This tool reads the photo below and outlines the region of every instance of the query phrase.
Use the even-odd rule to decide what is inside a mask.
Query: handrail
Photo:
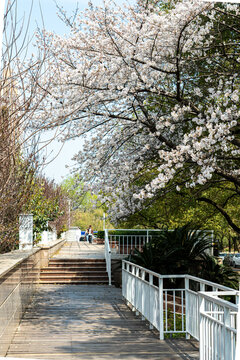
[[[108,235],[108,231],[106,229],[105,231],[105,252],[106,268],[108,274],[109,284],[110,286],[111,284],[111,251],[109,243]]]
[[[154,276],[162,279],[181,278],[186,278],[209,286],[216,287],[219,289],[229,291],[233,291],[233,292],[237,291],[233,289],[220,284],[215,283],[204,279],[187,274],[182,274],[178,275],[172,274],[174,275],[163,275],[155,272],[151,270],[145,268],[139,265],[137,265],[129,261],[125,260],[123,260],[124,263],[136,266],[140,269],[146,271],[150,274]]]
[[[164,229],[105,229],[108,233],[109,244],[112,251],[117,254],[125,255],[129,255],[136,249],[142,252],[143,247],[152,240],[155,235],[154,234],[164,231]],[[213,236],[212,230],[204,230],[206,234],[211,235],[211,239]],[[197,233],[200,230],[196,230]],[[167,230],[170,231],[175,231],[173,230]]]
[[[129,261],[122,260],[122,294],[133,311],[139,313],[153,326],[158,330],[160,339],[164,339],[165,334],[173,334],[180,333],[185,334],[188,339],[191,336],[200,341],[200,360],[215,360],[219,359],[218,355],[221,354],[221,360],[240,360],[240,309],[239,300],[240,292],[225,286],[190,275],[162,275],[142,267]],[[181,288],[168,286],[164,286],[164,281],[169,279],[184,279],[184,286],[181,282]],[[220,297],[230,295],[235,298],[235,304]]]

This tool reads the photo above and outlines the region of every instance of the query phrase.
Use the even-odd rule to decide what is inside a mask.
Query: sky
[[[32,3],[33,5],[31,13],[31,20],[29,28],[29,36],[32,37],[37,27],[43,28],[43,23],[46,30],[52,31],[58,34],[63,35],[67,34],[68,30],[57,15],[56,2],[60,7],[61,5],[70,16],[78,5],[79,11],[81,11],[88,6],[88,0],[82,0],[78,1],[74,0],[49,0],[27,0],[18,0],[18,19],[28,19]],[[76,152],[84,145],[82,139],[75,139],[77,140],[65,142],[64,144],[57,141],[53,141],[44,149],[44,157],[47,157],[49,164],[43,169],[43,173],[50,179],[54,179],[58,183],[62,182],[69,174],[69,169],[73,168],[74,163],[70,160]],[[40,139],[43,141],[47,141],[52,138],[52,133],[46,134]],[[100,0],[92,0],[93,5],[98,5],[103,2]],[[30,45],[29,51],[34,52],[34,47]],[[116,1],[120,3],[121,0]]]

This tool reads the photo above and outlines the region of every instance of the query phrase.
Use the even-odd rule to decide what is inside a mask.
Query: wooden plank
[[[157,333],[149,329],[146,323],[134,315],[121,300],[121,290],[113,287],[100,285],[96,286],[52,285],[40,285],[16,332],[6,357],[21,357],[39,359],[62,359],[66,360],[81,359],[87,360],[108,359],[131,359],[172,360],[185,358],[190,359],[198,359],[198,350],[195,343],[184,339],[179,342],[159,341]]]

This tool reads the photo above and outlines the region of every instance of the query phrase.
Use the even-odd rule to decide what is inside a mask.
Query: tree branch
[[[238,233],[240,233],[240,227],[237,226],[232,220],[228,213],[219,205],[212,200],[204,197],[201,197],[196,200],[200,201],[205,202],[212,205],[213,206],[222,214],[228,223],[232,228],[232,229]]]

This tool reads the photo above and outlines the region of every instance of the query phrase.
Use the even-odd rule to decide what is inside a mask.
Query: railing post
[[[122,269],[121,274],[122,272],[121,276],[122,274],[122,296],[125,300],[126,297],[126,293],[125,282],[125,276],[124,272],[125,266],[124,260],[122,260]]]
[[[189,286],[189,280],[186,276],[185,279],[185,311],[186,327],[186,339],[190,339],[190,335],[188,329],[189,331],[189,292],[188,294]]]
[[[224,340],[224,349],[225,353],[224,355],[224,359],[228,359],[230,351],[231,351],[231,344],[229,344],[229,337],[227,335],[227,327],[230,327],[231,323],[231,320],[230,309],[224,307],[224,327],[225,331]]]
[[[139,278],[139,267],[136,267],[136,271],[135,276],[136,276],[135,287],[135,294],[136,300],[139,304],[139,292],[137,290],[137,286],[138,282],[137,281]],[[136,308],[136,313],[137,317],[139,315],[139,311],[137,310],[140,310]]]
[[[205,301],[204,297],[199,294],[199,308],[200,326],[199,342],[200,360],[204,360],[205,358],[204,351],[205,353],[205,330],[204,325],[205,321],[203,316],[201,316],[201,313],[203,313],[205,309]]]
[[[240,290],[237,296],[238,313],[237,314],[237,330],[236,341],[236,345],[235,360],[239,360],[240,358]]]
[[[151,273],[149,276],[149,320],[150,318],[149,324],[149,328],[152,329],[153,329],[153,327],[151,321],[152,321],[151,314],[151,303],[150,299],[151,295],[151,288],[153,285],[153,276]]]
[[[142,270],[141,273],[141,279],[144,280],[145,280],[145,270]],[[142,292],[142,303],[143,305],[143,301],[145,292],[143,290]],[[141,317],[144,322],[145,318],[142,314],[142,317]]]
[[[163,278],[161,277],[159,277],[159,334],[160,340],[164,340],[164,315],[163,294]]]
[[[108,235],[108,231],[109,230],[105,229],[105,253],[106,267],[108,274],[109,284],[111,287],[111,252],[109,242]]]
[[[109,250],[109,271],[108,275],[109,281],[109,286],[113,285],[111,283],[111,253]]]
[[[201,317],[201,312],[204,312],[205,310],[205,299],[200,294],[199,299],[199,305],[198,303],[199,310],[198,314],[199,320],[199,334],[200,360],[204,360],[205,358],[204,352],[205,350],[205,333],[206,329],[204,328],[205,324],[205,319],[202,315]],[[204,283],[200,283],[200,291],[205,291],[205,285]]]

